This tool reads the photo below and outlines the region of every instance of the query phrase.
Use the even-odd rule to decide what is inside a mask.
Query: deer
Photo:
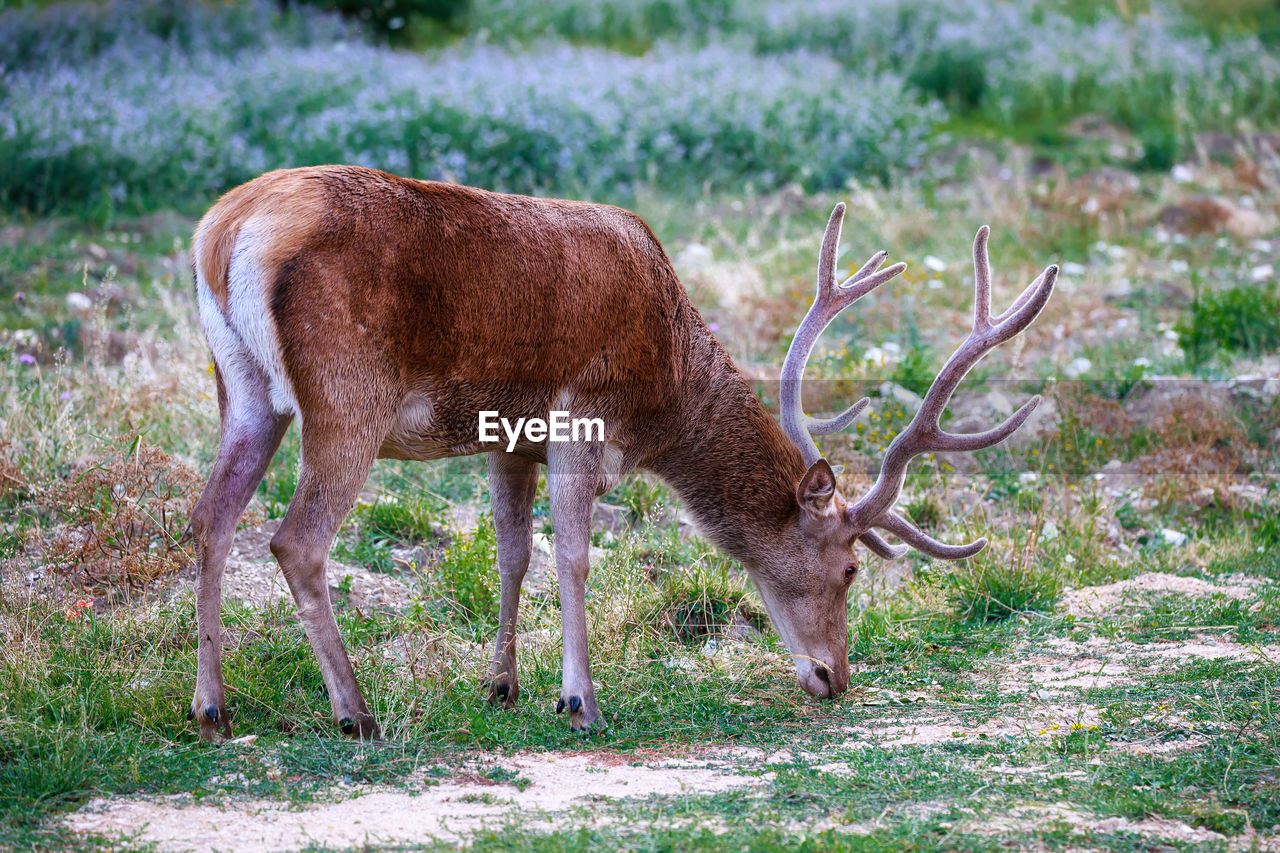
[[[221,587],[237,524],[293,419],[300,421],[301,457],[296,489],[271,544],[328,691],[333,719],[343,734],[362,739],[381,737],[338,631],[326,581],[326,557],[377,458],[428,460],[485,452],[500,584],[498,625],[486,681],[488,702],[510,708],[518,700],[517,625],[522,582],[530,562],[533,506],[541,464],[546,470],[562,622],[562,677],[556,712],[565,712],[573,732],[604,728],[589,665],[585,596],[593,503],[637,467],[653,473],[673,489],[706,538],[744,567],[791,658],[800,688],[821,700],[846,691],[851,674],[847,596],[862,563],[855,544],[889,561],[912,549],[942,561],[969,558],[985,547],[986,538],[956,546],[933,539],[896,510],[909,461],[925,453],[974,451],[996,445],[1020,428],[1041,400],[1036,395],[995,428],[973,434],[948,434],[939,420],[959,382],[990,350],[1028,328],[1049,300],[1059,269],[1051,264],[1000,315],[992,317],[987,225],[978,230],[973,246],[975,294],[972,330],[941,368],[910,423],[887,445],[875,483],[855,499],[844,497],[814,438],[845,430],[869,403],[865,397],[832,418],[807,416],[801,403],[804,368],[820,334],[839,313],[907,269],[880,251],[843,282],[835,275],[845,206],[836,204],[821,241],[815,300],[797,329],[780,371],[779,417],[776,421],[695,308],[654,233],[637,214],[609,205],[499,193],[352,166],[315,166],[269,172],[224,194],[199,222],[193,237],[192,263],[199,317],[212,355],[220,417],[219,445],[208,481],[190,517],[196,563],[197,673],[190,713],[206,743],[232,736],[222,672]],[[552,410],[604,421],[604,434],[587,441],[480,441],[477,413],[543,418]]]

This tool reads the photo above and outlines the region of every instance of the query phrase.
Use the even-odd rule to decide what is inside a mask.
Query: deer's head
[[[961,546],[941,543],[922,532],[893,508],[902,491],[907,463],[923,453],[973,451],[995,445],[1019,429],[1041,400],[1035,396],[998,426],[984,432],[960,435],[943,431],[940,417],[960,381],[990,350],[1026,329],[1050,299],[1059,269],[1049,265],[1001,315],[990,314],[991,279],[987,252],[988,226],[978,229],[974,244],[975,304],[972,331],[937,375],[911,422],[887,447],[875,485],[851,502],[838,491],[835,471],[822,456],[812,437],[842,431],[860,414],[869,402],[865,397],[831,420],[804,415],[800,396],[805,364],[819,335],[842,310],[906,269],[902,262],[881,270],[887,253],[878,252],[849,279],[838,283],[835,270],[844,206],[839,203],[831,215],[820,252],[816,299],[796,332],[781,371],[781,427],[800,450],[807,471],[796,488],[797,513],[782,535],[776,564],[755,566],[754,575],[773,623],[795,659],[800,685],[818,698],[843,693],[849,681],[847,596],[859,566],[855,543],[886,559],[898,559],[911,547],[931,557],[952,560],[971,557],[986,546],[985,538]],[[892,545],[880,533],[890,533],[904,544]]]

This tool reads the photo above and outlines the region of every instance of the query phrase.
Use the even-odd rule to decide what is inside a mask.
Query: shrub
[[[334,17],[314,13],[286,18],[277,17],[274,4],[268,0],[241,0],[235,3],[218,0],[106,0],[99,2],[68,0],[39,7],[24,5],[0,11],[0,68],[12,70],[84,62],[109,51],[125,49],[139,56],[160,52],[227,54],[281,40],[297,44],[332,39],[346,32]]]
[[[555,35],[574,41],[596,43],[634,50],[643,50],[659,39],[676,36],[705,38],[716,30],[729,27],[740,4],[727,0],[573,0],[569,2],[545,3],[526,0],[476,0],[470,17],[472,25],[499,38],[526,40]]]
[[[41,545],[47,566],[70,575],[74,581],[90,587],[142,588],[159,577],[179,570],[190,562],[192,556],[185,542],[188,519],[203,480],[190,466],[138,437],[118,441],[115,453],[83,463],[71,474],[48,487],[37,501],[61,526]]]
[[[917,101],[896,76],[857,76],[825,58],[807,55],[760,58],[721,46],[690,53],[664,46],[641,58],[550,43],[518,56],[493,47],[456,48],[428,58],[347,43],[304,49],[282,46],[236,55],[108,52],[82,65],[4,74],[0,87],[0,202],[32,209],[99,202],[105,194],[114,206],[143,207],[152,199],[203,198],[270,168],[332,162],[362,164],[426,178],[440,178],[511,191],[550,191],[618,199],[644,183],[675,189],[751,182],[763,188],[798,180],[812,187],[840,186],[852,176],[880,179],[919,162],[940,109]]]
[[[1280,109],[1280,58],[1267,45],[1280,31],[1280,15],[1260,0],[1226,0],[1208,5],[1190,2],[1139,14],[1119,14],[1113,4],[1097,4],[1083,15],[1076,6],[1034,0],[994,3],[977,0],[869,0],[855,4],[840,0],[754,0],[700,9],[688,0],[626,0],[614,3],[580,0],[546,5],[525,0],[479,0],[475,24],[505,36],[531,38],[552,32],[577,41],[640,45],[657,36],[678,34],[695,44],[729,41],[746,44],[761,55],[807,51],[829,56],[863,72],[892,73],[963,115],[970,115],[1027,139],[1053,139],[1062,135],[1064,122],[1081,114],[1098,114],[1135,132],[1143,143],[1142,166],[1165,169],[1191,147],[1190,124],[1228,129]],[[670,26],[652,27],[650,21],[668,21]]]
[[[348,18],[358,20],[377,34],[395,38],[413,29],[410,25],[422,19],[446,26],[455,26],[465,17],[469,6],[468,0],[382,0],[376,3],[370,3],[365,0],[298,0],[302,3],[328,11],[336,11]]]

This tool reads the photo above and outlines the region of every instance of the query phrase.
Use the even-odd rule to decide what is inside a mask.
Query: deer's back
[[[683,327],[692,309],[662,249],[642,219],[611,206],[494,193],[448,184],[410,180],[359,167],[317,167],[271,172],[230,192],[203,219],[196,233],[197,279],[230,318],[254,310],[269,314],[283,367],[302,417],[351,406],[360,395],[397,402],[407,413],[401,431],[413,432],[415,422],[432,433],[428,441],[446,446],[476,435],[476,411],[489,408],[513,417],[545,413],[550,408],[593,408],[598,416],[626,420],[650,413],[678,388]],[[257,289],[240,279],[258,277]],[[236,307],[257,298],[260,306]]]

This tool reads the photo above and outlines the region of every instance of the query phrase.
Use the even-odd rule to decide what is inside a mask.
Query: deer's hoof
[[[511,709],[516,703],[519,695],[519,684],[513,680],[509,681],[504,678],[490,682],[488,689],[488,702],[492,705],[496,705]]]
[[[557,713],[561,713],[567,708],[570,713],[570,729],[574,732],[580,732],[603,731],[606,727],[604,720],[597,707],[594,698],[589,697],[584,700],[580,695],[571,695],[567,697],[561,697],[557,704]]]
[[[230,716],[225,709],[213,704],[208,704],[202,708],[194,707],[187,709],[187,719],[197,723],[201,740],[205,743],[216,743],[220,740],[230,739],[232,735]]]
[[[362,740],[379,740],[381,737],[379,728],[371,714],[357,714],[355,718],[345,717],[339,719],[338,724],[341,731],[345,735]]]

